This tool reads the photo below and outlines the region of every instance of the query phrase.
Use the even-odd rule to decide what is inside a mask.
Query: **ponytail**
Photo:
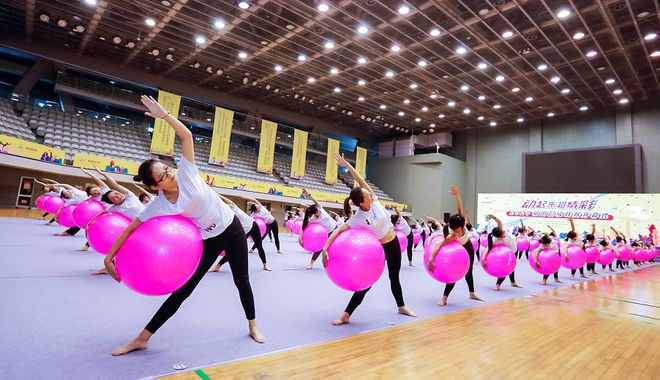
[[[350,197],[344,200],[344,202],[343,206],[344,212],[347,218],[350,218],[352,215],[352,210],[350,204]]]
[[[446,223],[443,227],[443,234],[445,237],[448,236],[449,232],[449,227]]]
[[[305,210],[302,227],[303,231],[307,226],[309,222],[309,218],[314,214],[315,214],[317,210],[317,206],[315,205],[311,205]]]
[[[488,251],[490,251],[492,249],[493,245],[493,236],[492,232],[487,235],[488,245]]]

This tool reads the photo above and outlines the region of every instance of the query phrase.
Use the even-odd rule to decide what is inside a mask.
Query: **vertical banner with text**
[[[292,160],[290,177],[298,179],[304,177],[305,173],[306,158],[307,146],[308,132],[303,131],[296,129],[294,131],[294,136],[293,153]]]
[[[338,169],[337,162],[334,156],[339,153],[340,144],[338,140],[328,138],[327,160],[326,165],[326,169],[325,182],[329,184],[335,184],[337,181],[337,175]]]
[[[356,147],[356,164],[355,168],[358,173],[362,178],[366,178],[366,170],[367,150],[364,148]],[[355,183],[355,186],[357,186],[357,183]]]
[[[215,114],[211,146],[208,162],[210,164],[223,166],[228,163],[229,148],[231,136],[232,127],[234,112],[230,110],[224,109],[219,107],[215,107]]]
[[[261,129],[258,158],[257,167],[257,171],[264,173],[272,173],[276,138],[277,128],[277,123],[262,119],[261,124]]]
[[[150,147],[150,153],[168,156],[173,156],[173,152],[175,137],[174,129],[164,120],[160,118],[157,118],[154,123],[154,130],[152,135],[152,139]],[[158,97],[158,101],[165,109],[167,111],[175,117],[179,115],[179,110],[181,97],[177,95],[163,91],[159,91]]]

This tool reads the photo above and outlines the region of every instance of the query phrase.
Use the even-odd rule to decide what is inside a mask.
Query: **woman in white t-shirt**
[[[192,132],[167,111],[152,97],[143,95],[140,100],[149,111],[144,113],[149,117],[160,118],[169,124],[181,140],[182,157],[175,175],[171,168],[158,160],[151,159],[142,163],[134,180],[139,180],[151,190],[158,191],[158,195],[118,238],[106,256],[104,263],[110,275],[117,281],[121,281],[115,270],[114,259],[118,251],[133,231],[150,218],[163,215],[182,215],[191,219],[200,229],[203,241],[202,257],[196,270],[190,279],[179,289],[171,294],[159,309],[151,320],[135,339],[113,351],[112,355],[122,355],[135,350],[146,349],[150,338],[179,308],[190,295],[217,258],[220,252],[224,250],[231,266],[234,283],[238,289],[240,300],[249,323],[249,334],[256,342],[263,343],[265,339],[256,326],[254,301],[248,273],[247,242],[245,234],[240,222],[234,213],[201,178],[194,162],[194,149]]]
[[[55,196],[60,196],[61,190],[56,186],[44,183],[39,181],[35,179],[35,183],[42,185],[44,194],[42,195]],[[43,220],[49,215],[49,212],[45,212],[40,219]],[[52,223],[52,221],[48,223],[48,224]]]
[[[555,251],[561,258],[561,255],[557,246],[556,242],[552,239],[551,235],[543,235],[539,241],[540,245],[532,252],[532,256],[534,264],[540,269],[540,264],[538,260],[539,253],[545,249],[549,248]],[[558,273],[558,269],[553,275],[555,283],[563,283],[559,278]],[[542,285],[546,285],[549,275],[543,275]]]
[[[75,187],[68,184],[59,184],[52,180],[44,179],[52,183],[57,186],[63,187],[64,189],[61,194],[61,197],[65,199],[65,202],[58,212],[63,208],[69,205],[78,204],[89,199],[94,199],[100,201],[101,196],[110,189],[99,180],[96,178],[96,185],[87,186],[85,191],[80,190]],[[73,236],[79,232],[81,228],[77,226],[74,226],[61,233],[54,235],[57,236]]]
[[[395,214],[391,215],[391,223],[393,228],[400,230],[403,232],[407,239],[407,255],[410,267],[414,266],[412,260],[413,256],[413,233],[411,228],[407,221],[401,215],[397,207],[394,206]]]
[[[228,205],[238,218],[246,234],[246,236],[251,237],[257,250],[265,271],[271,271],[272,269],[268,266],[265,253],[262,242],[262,238],[259,227],[255,220],[248,215],[235,204],[234,202],[220,194],[217,195],[222,199],[222,201]],[[223,265],[230,260],[225,255],[216,266],[209,270],[209,272],[218,272]]]
[[[330,210],[328,210],[328,212],[333,219],[337,224],[339,226],[343,225],[345,222],[344,218],[340,215]]]
[[[329,215],[315,198],[304,188],[302,188],[302,194],[315,203],[307,207],[304,213],[303,221],[301,231],[298,238],[298,243],[302,246],[302,232],[310,222],[315,222],[322,224],[328,230],[328,237],[338,226],[337,222]],[[311,270],[315,262],[318,258],[322,251],[322,250],[313,253],[313,254],[308,267],[305,269]]]
[[[327,267],[328,254],[327,250],[338,234],[350,228],[360,227],[370,230],[380,242],[384,249],[391,289],[397,304],[399,314],[414,317],[418,316],[405,306],[399,276],[401,265],[401,249],[397,238],[391,227],[390,214],[380,203],[373,190],[349,163],[344,159],[343,155],[335,154],[338,166],[345,166],[359,185],[352,189],[348,198],[344,202],[344,213],[351,216],[346,223],[339,227],[331,234],[322,251],[323,265]],[[363,300],[370,287],[353,294],[342,316],[331,323],[335,325],[341,325],[349,322],[351,315]],[[350,206],[351,202],[357,207],[357,211],[353,214]]]
[[[241,198],[248,200],[248,205],[251,212],[250,216],[253,218],[257,218],[258,217],[264,219],[266,222],[267,229],[265,234],[269,235],[272,233],[274,237],[276,248],[278,254],[282,254],[280,249],[279,232],[279,227],[277,221],[273,216],[270,211],[257,200],[253,198],[245,197]],[[255,246],[253,245],[250,250],[251,251],[255,249]]]
[[[488,249],[484,254],[483,258],[481,258],[481,263],[484,268],[486,267],[486,260],[489,253],[493,246],[500,244],[504,244],[508,246],[515,255],[517,247],[516,242],[511,235],[506,233],[506,231],[503,227],[502,223],[498,218],[493,215],[488,216],[498,224],[488,235]],[[512,287],[521,288],[521,286],[516,283],[515,278],[515,269],[509,276]],[[503,283],[506,277],[502,277],[497,279],[494,290],[499,291],[502,283]]]

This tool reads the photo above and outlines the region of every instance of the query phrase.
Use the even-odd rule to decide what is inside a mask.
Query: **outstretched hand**
[[[457,196],[459,195],[459,191],[456,185],[452,185],[450,188],[449,193],[455,196]]]
[[[348,162],[345,159],[343,153],[341,154],[336,153],[335,152],[334,157],[337,161],[337,165],[340,166],[348,167],[349,166]]]
[[[168,113],[163,106],[158,103],[152,96],[142,95],[140,99],[142,103],[148,110],[148,111],[144,113],[147,116],[155,118],[162,118],[166,117]]]

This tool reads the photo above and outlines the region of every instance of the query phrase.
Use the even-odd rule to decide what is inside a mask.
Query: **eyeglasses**
[[[167,176],[171,173],[173,167],[166,165],[165,168],[159,177],[159,178],[156,182],[157,184],[164,181]]]

